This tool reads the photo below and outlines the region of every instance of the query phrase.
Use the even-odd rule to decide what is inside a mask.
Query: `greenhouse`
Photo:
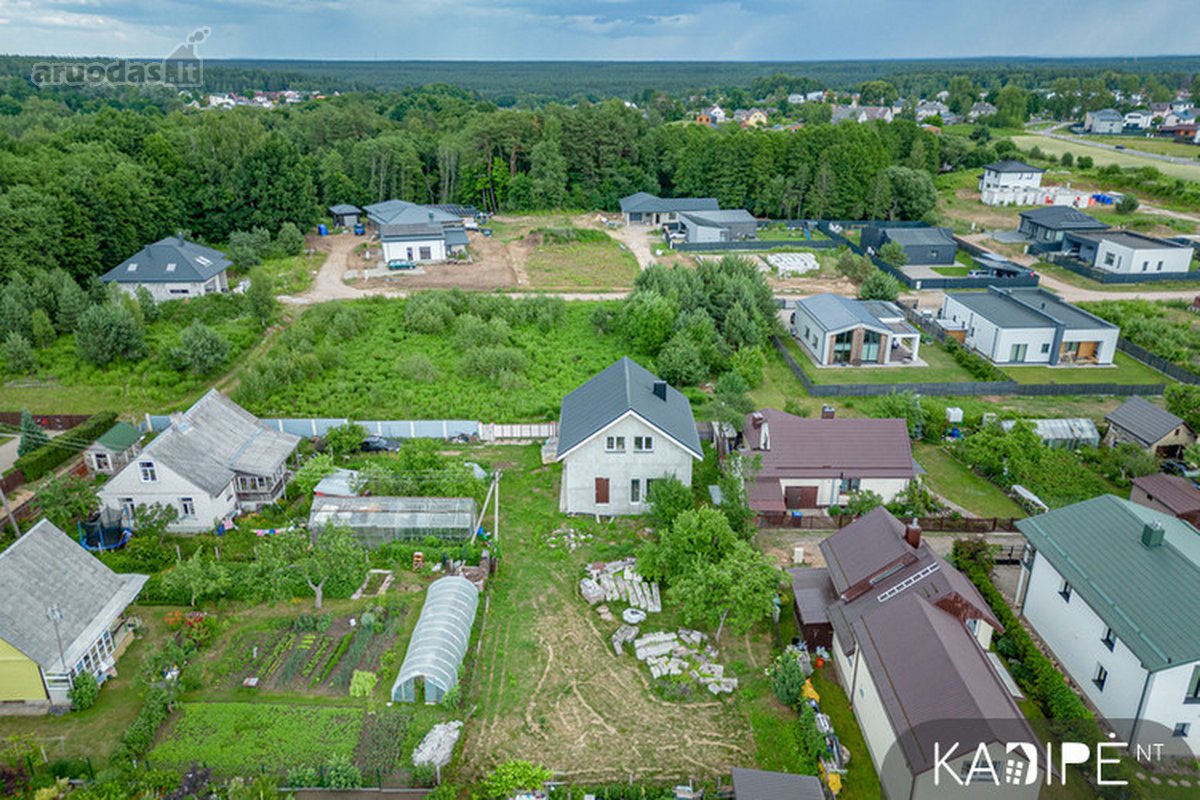
[[[352,497],[316,496],[313,501],[309,519],[309,529],[321,529],[329,525],[348,528],[363,545],[373,548],[394,541],[419,541],[429,537],[450,541],[464,541],[472,537],[476,521],[476,504],[472,498],[407,497]]]
[[[459,667],[467,649],[478,604],[478,590],[469,580],[459,576],[449,576],[436,581],[430,586],[402,665],[391,692],[392,700],[398,702],[417,702],[417,686],[423,683],[425,704],[436,704],[457,684]]]

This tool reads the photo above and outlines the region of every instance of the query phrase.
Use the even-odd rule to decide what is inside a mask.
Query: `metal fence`
[[[263,418],[262,422],[269,427],[305,438],[324,436],[332,428],[352,422],[362,425],[369,434],[398,439],[422,438],[443,439],[478,439],[482,441],[533,440],[550,438],[557,435],[557,423],[483,423],[471,420],[351,420],[347,418]],[[171,425],[171,417],[167,415],[146,415],[144,427],[155,432],[161,432]]]
[[[1200,290],[1200,271],[1160,273],[1116,273],[1092,267],[1076,259],[1065,256],[1051,259],[1053,263],[1071,272],[1103,284],[1121,284],[1152,283],[1164,281],[1180,281],[1197,283]]]
[[[1150,367],[1157,370],[1182,383],[1194,385],[1200,385],[1200,376],[1175,364],[1128,340],[1120,338],[1117,344],[1117,349]]]
[[[756,239],[739,241],[678,243],[674,245],[674,249],[681,252],[723,252],[784,250],[790,248],[821,249],[833,249],[842,246],[842,242],[829,239],[810,240],[800,239],[760,240]]]
[[[980,533],[999,532],[1013,532],[1017,530],[1016,523],[1020,518],[1011,517],[1005,518],[993,517],[985,518],[963,517],[921,517],[916,522],[924,532]],[[808,514],[779,512],[756,515],[757,526],[769,528],[786,528],[808,530],[827,530],[840,529],[849,525],[856,521],[858,517],[850,515],[829,516],[824,514]]]

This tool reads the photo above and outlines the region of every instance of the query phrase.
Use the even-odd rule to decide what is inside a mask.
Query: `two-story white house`
[[[613,515],[646,513],[650,486],[657,479],[673,476],[690,486],[693,461],[704,458],[690,404],[679,392],[626,356],[622,358],[567,395],[562,401],[556,460],[563,464],[559,509],[565,513]]]
[[[1142,745],[1164,744],[1168,754],[1197,756],[1200,749],[1200,531],[1176,517],[1108,494],[1017,522],[1028,543],[1017,590],[1018,608],[1084,696],[1097,708],[1124,741]]]
[[[173,416],[171,425],[148,444],[97,493],[103,507],[119,513],[130,513],[139,505],[173,505],[179,515],[171,530],[191,533],[212,530],[215,524],[242,511],[255,511],[281,497],[287,480],[287,460],[300,441],[299,437],[268,428],[255,417],[215,390],[211,390],[186,412]]]
[[[1039,203],[1041,192],[1041,184],[1044,170],[1016,160],[1009,159],[985,165],[979,183],[981,201],[986,205],[1030,205]]]

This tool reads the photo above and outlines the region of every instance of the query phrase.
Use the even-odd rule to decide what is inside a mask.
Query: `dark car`
[[[1188,467],[1183,461],[1176,459],[1166,459],[1161,462],[1161,469],[1164,473],[1181,476],[1187,476],[1189,471]]]
[[[400,448],[400,442],[382,436],[372,435],[364,439],[361,445],[361,450],[365,452],[397,452]]]
[[[412,270],[416,268],[416,264],[412,261],[399,259],[394,259],[387,262],[387,269],[395,271],[396,270]]]

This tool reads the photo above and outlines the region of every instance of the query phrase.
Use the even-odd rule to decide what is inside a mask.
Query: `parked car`
[[[1176,459],[1166,459],[1161,462],[1161,468],[1162,472],[1179,476],[1188,477],[1191,471],[1183,461]]]
[[[415,269],[416,265],[412,261],[395,259],[387,262],[387,268],[390,270],[410,270]]]
[[[375,435],[370,435],[361,443],[361,450],[364,452],[397,452],[400,448],[400,442],[386,437]]]

